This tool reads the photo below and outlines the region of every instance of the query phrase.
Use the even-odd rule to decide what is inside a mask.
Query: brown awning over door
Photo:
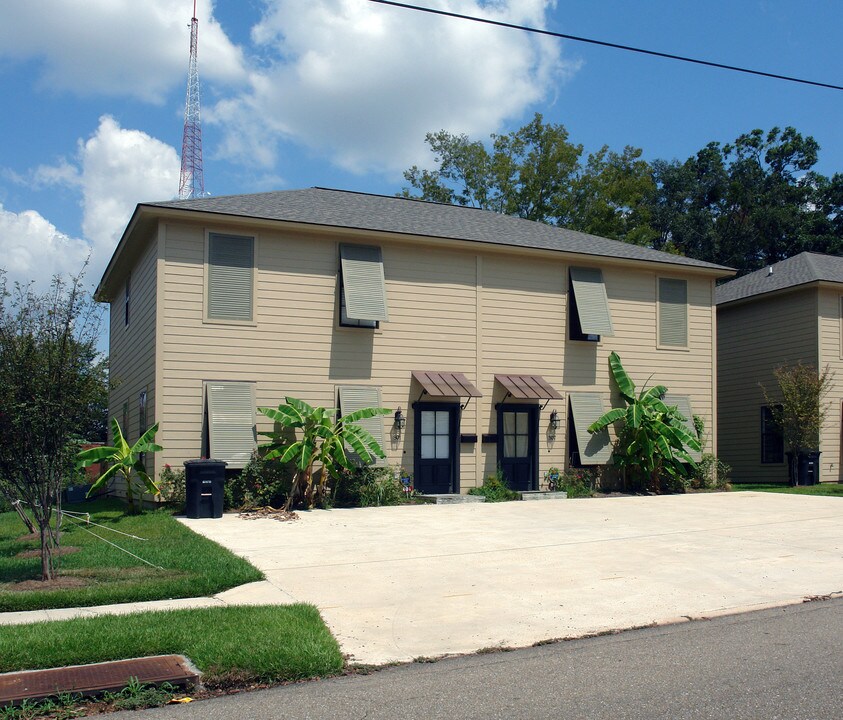
[[[501,384],[507,391],[509,395],[517,399],[563,399],[562,395],[551,386],[541,375],[509,375],[495,375],[495,381]]]
[[[436,371],[412,371],[412,377],[417,380],[428,395],[438,397],[483,397],[480,392],[466,377],[463,373]]]

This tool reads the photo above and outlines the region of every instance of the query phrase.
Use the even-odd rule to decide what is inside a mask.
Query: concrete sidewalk
[[[503,646],[522,646],[549,639],[761,608],[843,591],[843,502],[838,498],[743,492],[674,496],[571,500],[551,502],[419,506],[303,512],[300,521],[242,520],[231,514],[220,520],[184,520],[187,526],[243,556],[262,570],[271,584],[291,598],[316,604],[352,661],[376,664]]]
[[[84,608],[0,614],[0,624],[136,611],[234,604],[284,604],[300,600],[317,605],[351,661],[376,664],[503,646],[523,646],[544,640],[756,609],[843,591],[843,502],[838,498],[759,493],[717,493],[676,496],[572,500],[536,503],[437,505],[304,512],[299,521],[243,520],[231,513],[218,520],[183,520],[187,526],[253,562],[268,578],[212,597]]]

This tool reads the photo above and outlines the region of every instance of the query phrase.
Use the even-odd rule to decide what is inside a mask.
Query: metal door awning
[[[482,397],[482,393],[471,383],[463,373],[438,371],[412,371],[412,377],[419,382],[426,394],[435,397]]]
[[[543,399],[547,400],[554,399],[562,400],[563,396],[557,391],[540,375],[533,375],[495,374],[495,381],[501,384],[507,392],[507,395],[517,399]]]

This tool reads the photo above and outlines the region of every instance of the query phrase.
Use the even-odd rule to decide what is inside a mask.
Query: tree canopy
[[[546,123],[538,113],[524,127],[505,135],[492,135],[490,144],[442,130],[425,136],[437,166],[432,171],[414,166],[403,174],[409,186],[401,191],[402,196],[486,209],[727,265],[748,272],[806,250],[835,254],[843,250],[843,173],[827,177],[814,170],[820,149],[816,141],[791,127],[750,131],[730,143],[711,142],[685,161],[657,159],[649,163],[640,148],[628,146],[618,153],[607,146],[587,155],[561,124]]]

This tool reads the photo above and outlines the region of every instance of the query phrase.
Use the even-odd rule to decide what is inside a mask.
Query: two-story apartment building
[[[232,469],[243,467],[267,423],[255,407],[276,405],[288,396],[347,412],[362,406],[389,407],[395,414],[365,422],[387,452],[387,461],[414,473],[416,486],[426,492],[465,492],[501,466],[514,488],[536,490],[547,467],[606,464],[612,451],[609,434],[590,436],[585,428],[613,403],[607,357],[614,349],[640,386],[649,380],[668,385],[673,403],[706,419],[709,451],[714,451],[716,404],[715,280],[732,272],[716,265],[486,211],[399,198],[315,188],[305,190],[141,204],[137,208],[100,283],[97,297],[110,303],[111,412],[127,429],[131,440],[154,421],[160,422],[158,468],[204,455],[227,461]]]
[[[732,477],[738,482],[788,482],[789,472],[781,433],[772,421],[771,409],[767,406],[762,385],[775,400],[778,389],[773,372],[776,368],[802,363],[821,371],[828,367],[830,374],[829,391],[825,398],[825,417],[820,436],[819,480],[823,482],[843,482],[841,467],[841,402],[843,398],[843,257],[804,252],[717,287],[718,342],[719,450],[721,458],[732,467]]]

